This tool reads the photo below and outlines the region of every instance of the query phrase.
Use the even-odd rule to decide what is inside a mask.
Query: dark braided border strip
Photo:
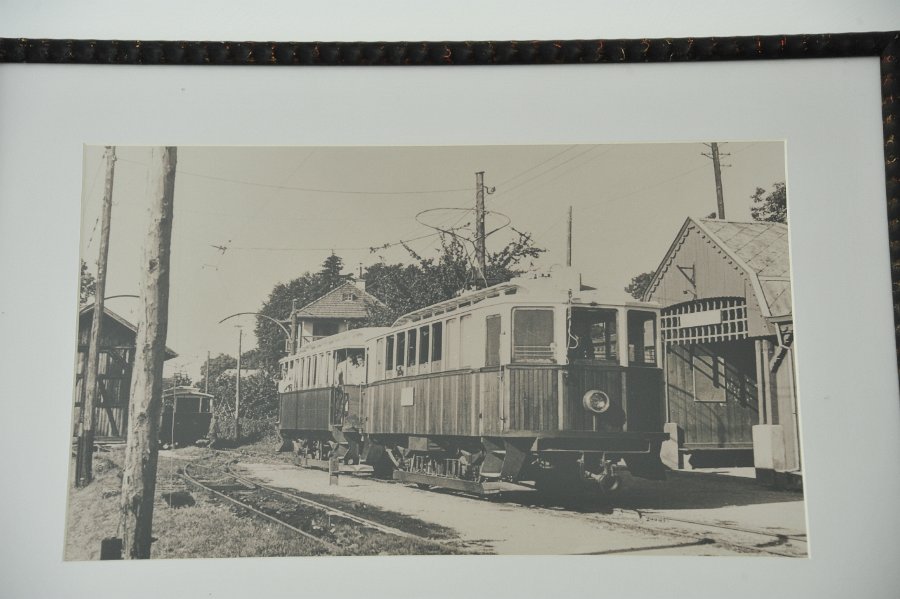
[[[359,66],[374,65],[535,65],[827,58],[877,56],[881,58],[882,93],[886,184],[897,362],[900,370],[900,160],[897,137],[900,120],[900,44],[898,31],[804,35],[599,40],[423,42],[227,42],[29,39],[0,38],[0,63],[108,64],[155,65]]]
[[[554,64],[777,59],[782,58],[826,58],[880,55],[896,35],[892,32],[840,34],[647,39],[530,41],[398,42],[218,42],[172,41],[25,39],[0,38],[0,62],[56,63],[61,64],[288,65],[320,66],[407,65],[473,65]]]

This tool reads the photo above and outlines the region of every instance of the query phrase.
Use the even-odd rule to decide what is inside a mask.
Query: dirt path
[[[329,486],[327,473],[288,465],[249,463],[242,463],[239,468],[248,475],[270,485],[320,494],[338,495],[411,516],[456,530],[466,545],[501,554],[595,554],[625,552],[688,555],[729,555],[737,553],[719,546],[698,544],[690,538],[659,532],[630,530],[562,508],[526,507],[517,502],[489,502],[481,499],[437,491],[427,491],[399,484],[391,484],[359,477],[341,476],[339,486]]]

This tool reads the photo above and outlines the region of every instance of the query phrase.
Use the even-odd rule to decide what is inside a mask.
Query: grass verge
[[[201,494],[193,493],[194,506],[171,508],[164,499],[165,494],[184,489],[183,482],[177,473],[180,463],[161,454],[157,479],[157,493],[154,509],[152,559],[200,557],[204,558],[233,557],[303,556],[321,554],[320,546],[289,532],[278,526],[241,516],[230,507],[213,502]],[[70,490],[69,497],[65,553],[65,560],[99,560],[101,542],[103,538],[120,536],[118,527],[123,449],[118,449],[96,455],[94,462],[94,480],[86,488]]]

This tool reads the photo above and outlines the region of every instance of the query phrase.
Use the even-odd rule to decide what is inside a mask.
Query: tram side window
[[[419,364],[424,364],[429,362],[430,334],[430,327],[427,325],[419,328]]]
[[[584,360],[599,361],[616,363],[618,359],[617,344],[618,340],[617,331],[617,311],[613,309],[595,309],[577,308],[572,310],[568,351],[568,361]]]
[[[376,344],[375,359],[376,363],[375,372],[375,376],[379,376],[382,374],[384,366],[384,360],[385,356],[384,351],[385,339],[377,339]]]
[[[405,352],[406,344],[405,345],[406,334],[405,332],[401,332],[396,334],[397,356],[397,360],[396,360],[398,369],[404,365],[406,356]]]
[[[501,322],[500,315],[490,315],[486,317],[486,340],[485,367],[498,366],[500,363],[500,344]]]
[[[474,352],[473,347],[472,330],[472,314],[461,315],[459,322],[459,363],[460,367],[470,367],[473,362],[473,356]]]
[[[513,353],[512,358],[514,362],[539,363],[554,363],[554,352],[555,348],[553,319],[554,315],[552,309],[530,309],[518,308],[513,310]]]
[[[442,345],[443,341],[442,332],[443,327],[441,322],[437,322],[432,324],[431,340],[432,344],[432,361],[440,361],[442,358]]]
[[[417,355],[416,351],[417,347],[417,332],[416,328],[411,330],[407,331],[407,366],[412,366],[416,364],[416,359]]]
[[[656,346],[656,315],[651,312],[647,312],[631,310],[628,314],[628,350],[629,364],[636,365],[657,365]]]
[[[456,369],[459,365],[459,338],[457,330],[457,319],[450,319],[446,321],[446,341],[447,345],[445,370],[449,370]]]
[[[394,367],[394,341],[395,337],[392,335],[385,338],[385,371],[392,371]]]

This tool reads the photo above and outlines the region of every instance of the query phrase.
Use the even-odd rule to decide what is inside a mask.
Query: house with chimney
[[[289,319],[282,321],[289,327],[290,335],[285,348],[288,354],[294,353],[307,344],[325,337],[349,330],[356,323],[360,323],[367,318],[372,307],[384,307],[383,303],[372,295],[366,292],[364,279],[346,282],[311,302],[301,307],[293,306]]]

